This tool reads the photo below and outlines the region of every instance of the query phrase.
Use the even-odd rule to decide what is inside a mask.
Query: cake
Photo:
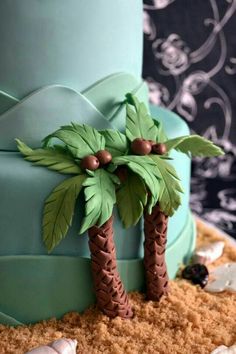
[[[178,115],[158,107],[148,107],[148,93],[146,85],[141,78],[142,54],[142,2],[138,0],[121,0],[114,2],[103,0],[99,2],[53,0],[11,0],[0,3],[0,30],[1,36],[0,77],[0,183],[1,188],[0,209],[0,323],[10,325],[28,324],[54,317],[58,318],[70,311],[83,311],[95,302],[87,233],[78,235],[84,212],[85,201],[81,198],[76,207],[73,222],[66,237],[48,254],[42,236],[42,214],[45,200],[54,188],[68,177],[41,167],[36,167],[24,160],[18,149],[22,150],[22,141],[33,149],[41,148],[42,140],[62,127],[69,126],[72,121],[80,127],[86,124],[97,131],[114,130],[125,133],[127,105],[144,104],[149,115],[158,119],[156,125],[162,123],[166,136],[171,139],[190,134],[188,128]],[[168,223],[166,258],[169,277],[174,278],[180,265],[190,258],[195,244],[195,226],[189,208],[190,158],[173,149],[170,154],[170,163],[179,176],[184,193],[181,197],[181,205]],[[125,291],[143,290],[145,282],[143,262],[143,224],[141,219],[135,226],[124,229],[115,206],[113,225],[118,269]],[[15,137],[21,141],[17,146]]]

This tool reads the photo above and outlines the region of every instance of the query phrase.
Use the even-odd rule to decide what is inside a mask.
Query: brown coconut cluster
[[[151,153],[162,155],[166,153],[167,152],[166,145],[163,143],[156,143],[155,141],[142,139],[143,138],[137,138],[132,142],[131,147],[132,150],[135,154],[140,155],[147,155]]]
[[[100,150],[94,155],[89,155],[83,158],[81,162],[81,165],[82,169],[87,170],[85,169],[93,171],[97,169],[102,166],[104,166],[110,163],[112,159],[112,156],[110,152],[106,150]]]
[[[166,153],[167,152],[166,145],[163,143],[156,143],[155,141],[143,139],[141,138],[137,138],[132,141],[131,146],[131,151],[137,155],[147,155],[151,153],[162,155]],[[112,156],[110,152],[106,150],[100,150],[94,155],[89,155],[83,158],[81,162],[81,168],[85,170],[89,170],[94,171],[101,167],[108,165],[112,160]]]

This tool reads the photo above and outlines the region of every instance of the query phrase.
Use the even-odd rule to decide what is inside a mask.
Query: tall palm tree
[[[67,179],[55,188],[45,202],[43,217],[43,239],[47,249],[50,253],[66,235],[68,230],[72,223],[75,205],[79,195],[83,190],[85,199],[85,215],[81,226],[80,233],[88,232],[92,271],[98,307],[109,317],[117,317],[130,318],[133,314],[128,302],[128,298],[120,278],[117,268],[115,247],[113,237],[113,207],[116,201],[116,187],[120,182],[118,177],[106,169],[113,156],[105,148],[105,137],[95,129],[86,125],[71,124],[62,127],[52,134],[45,138],[43,148],[33,150],[21,141],[17,140],[18,149],[25,157],[29,161],[36,165],[45,167],[63,174],[76,175]],[[63,145],[52,144],[55,139],[59,140]]]
[[[164,132],[161,124],[153,120],[144,104],[139,102],[137,98],[130,94],[126,94],[126,106],[127,110],[126,129],[126,135],[122,135],[122,140],[125,142],[123,150],[119,147],[123,151],[128,148],[128,153],[116,157],[112,160],[113,170],[118,167],[123,166],[127,166],[126,177],[118,188],[117,193],[117,201],[121,219],[125,227],[135,225],[144,214],[144,233],[145,237],[144,246],[144,263],[146,278],[147,298],[151,300],[158,301],[162,296],[168,292],[168,275],[165,260],[165,250],[167,238],[168,217],[173,215],[181,203],[180,193],[183,192],[176,172],[174,168],[169,162],[170,158],[169,154],[172,149],[175,149],[190,156],[210,157],[215,156],[222,155],[223,151],[211,142],[197,135],[184,136],[174,139],[168,140]]]

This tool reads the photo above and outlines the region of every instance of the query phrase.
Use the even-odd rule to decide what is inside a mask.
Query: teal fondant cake
[[[52,317],[59,317],[69,311],[82,311],[95,301],[92,280],[90,253],[87,233],[79,234],[85,204],[84,197],[80,196],[76,206],[72,225],[67,234],[49,255],[42,238],[42,225],[44,202],[55,187],[69,176],[38,166],[34,166],[22,158],[15,141],[16,137],[34,149],[41,147],[43,138],[72,121],[80,125],[86,124],[100,131],[115,129],[125,133],[127,103],[124,96],[129,92],[140,102],[148,103],[147,87],[141,79],[142,49],[142,0],[93,1],[61,0],[9,0],[0,2],[0,178],[1,197],[0,202],[0,323],[10,324],[31,323]],[[178,174],[184,192],[181,196],[181,205],[168,222],[166,257],[169,276],[174,277],[180,264],[190,256],[195,243],[195,227],[189,210],[190,158],[179,151],[172,150],[170,163]],[[145,281],[143,262],[143,220],[126,229],[122,224],[115,206],[113,217],[113,226],[118,269],[126,291],[143,290]],[[171,139],[189,134],[188,126],[178,116],[162,108],[150,106],[151,115],[163,124],[166,135]]]

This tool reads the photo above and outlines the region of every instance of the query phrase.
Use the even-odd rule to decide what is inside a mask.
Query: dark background
[[[174,111],[185,119],[191,130],[212,140],[226,151],[226,155],[220,158],[204,159],[195,159],[193,163],[191,207],[194,212],[236,238],[236,0],[145,0],[144,5],[144,55],[143,76],[149,86],[151,102],[168,108]]]

